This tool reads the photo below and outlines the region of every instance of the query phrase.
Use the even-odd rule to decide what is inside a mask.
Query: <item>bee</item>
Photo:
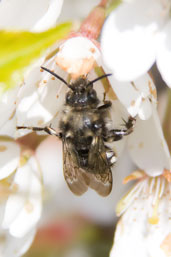
[[[133,131],[134,123],[134,118],[130,117],[127,122],[125,122],[125,129],[109,129],[108,122],[109,118],[110,108],[113,102],[104,100],[101,104],[93,85],[95,82],[113,74],[105,74],[91,81],[86,78],[81,77],[69,85],[65,80],[52,71],[44,67],[40,67],[44,70],[48,72],[63,82],[69,89],[66,95],[61,117],[59,124],[59,134],[51,126],[41,127],[32,127],[18,126],[17,129],[30,129],[33,131],[43,131],[51,135],[56,136],[62,140],[63,146],[63,169],[66,182],[72,192],[77,195],[81,195],[85,193],[89,187],[95,190],[100,196],[107,196],[111,192],[112,186],[112,174],[111,169],[117,159],[115,152],[105,143],[121,140],[124,136],[128,135]]]

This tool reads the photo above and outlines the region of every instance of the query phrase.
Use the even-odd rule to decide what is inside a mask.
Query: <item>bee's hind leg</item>
[[[50,127],[52,126],[40,127],[31,127],[27,126],[29,127],[25,126],[18,126],[15,128],[20,129],[29,129],[33,131],[43,131],[50,135],[52,135],[56,136],[60,138],[62,138],[62,133],[58,133],[52,128]]]

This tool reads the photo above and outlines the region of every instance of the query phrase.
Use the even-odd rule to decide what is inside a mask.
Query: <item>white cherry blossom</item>
[[[18,257],[24,254],[28,249],[33,241],[35,235],[35,231],[37,230],[34,229],[24,236],[25,237],[20,238],[12,237],[14,236],[10,235],[8,231],[3,229],[2,226],[2,222],[4,214],[5,206],[6,205],[1,203],[0,208],[0,256],[5,257]]]
[[[170,40],[170,27],[171,29],[170,10],[171,4],[169,0],[142,0],[134,0],[132,1],[125,1],[118,6],[108,17],[104,26],[101,39],[103,56],[106,64],[113,72],[115,77],[119,80],[124,81],[131,81],[136,79],[140,76],[147,72],[155,61],[163,78],[168,85],[171,86],[170,63],[171,63]]]
[[[37,165],[36,160],[32,157],[22,166],[18,168],[16,173],[11,184],[11,189],[16,191],[10,195],[7,200],[5,208],[4,218],[2,222],[2,227],[9,230],[9,232],[12,236],[20,238],[23,237],[33,229],[37,223],[40,218],[41,214],[42,204],[42,196],[41,179],[41,175]]]
[[[117,215],[122,215],[116,227],[113,247],[110,253],[110,257],[121,257],[128,256],[132,257],[136,256],[147,257],[169,257],[171,253],[170,244],[171,246],[171,201],[170,197],[171,193],[171,160],[169,151],[163,135],[156,109],[154,106],[152,116],[147,120],[137,119],[136,125],[134,131],[128,138],[127,145],[130,155],[134,163],[138,166],[138,170],[132,173],[123,180],[124,184],[132,180],[137,180],[137,182],[119,202],[116,209]]]
[[[38,163],[35,157],[31,155],[31,152],[21,150],[20,145],[10,138],[8,137],[1,136],[0,141],[0,151],[1,155],[0,172],[0,190],[1,194],[0,215],[0,235],[1,239],[0,246],[0,256],[6,257],[11,256],[15,257],[20,256],[26,252],[30,246],[34,238],[38,221],[40,219],[42,207],[42,181],[41,174]]]
[[[126,178],[127,182],[132,179],[138,179],[138,181],[132,189],[122,198],[117,207],[117,215],[123,214],[118,223],[116,229],[114,241],[114,244],[110,253],[110,257],[126,257],[124,256],[132,257],[136,256],[145,257],[151,256],[152,257],[169,257],[171,254],[171,202],[170,198],[171,192],[171,184],[162,176],[160,176],[153,178],[146,176],[143,172],[137,171]]]
[[[144,121],[140,119],[137,119],[134,130],[128,137],[127,146],[129,153],[133,161],[138,167],[146,172],[150,176],[157,176],[163,174],[164,170],[166,169],[171,171],[171,160],[169,150],[166,142],[164,138],[158,114],[155,107],[153,107],[151,117],[147,120]]]
[[[40,68],[40,63],[36,66],[32,68],[28,74],[22,87],[18,95],[18,98],[16,111],[17,125],[20,126],[38,126],[36,127],[44,126],[50,122],[51,122],[54,117],[58,116],[60,110],[64,102],[64,97],[68,89],[60,80],[58,80],[53,76]],[[54,57],[53,57],[41,64],[41,66],[45,66],[49,69],[53,71],[65,79],[67,78],[67,74],[58,67],[55,63]],[[31,131],[22,130],[18,130],[17,137],[28,133]]]
[[[7,137],[2,137],[1,135],[0,140],[0,156],[1,154],[0,163],[0,180],[1,180],[7,177],[13,173],[17,168],[19,163],[20,157],[20,148],[18,144],[17,144],[11,139]]]
[[[0,256],[5,257],[19,257],[26,253],[27,251],[30,247],[32,243],[35,236],[35,230],[32,231],[25,235],[25,236],[21,238],[17,238],[12,236],[7,232],[1,229],[1,233],[0,234],[1,238],[0,247]]]
[[[5,204],[2,204],[1,202],[0,209],[0,256],[5,257],[18,257],[24,254],[28,249],[33,241],[35,235],[35,231],[37,230],[34,229],[24,236],[25,237],[20,238],[12,237],[14,236],[10,235],[8,231],[3,229],[1,224],[4,216]]]
[[[0,97],[0,114],[1,118],[0,123],[0,135],[9,136],[13,137],[15,135],[16,127],[16,116],[15,118],[16,106],[17,95],[19,88],[20,87],[15,87],[17,88],[11,89],[3,93]]]
[[[26,1],[28,0],[7,0],[9,1],[2,0],[0,3],[0,28],[3,29],[13,29],[30,30],[34,32],[39,32],[48,29],[52,26],[55,25],[57,19],[60,14],[63,2],[63,0],[35,0],[37,1],[32,0]]]
[[[114,76],[109,76],[109,80],[114,91],[117,97],[125,107],[126,108],[128,112],[132,117],[139,116],[140,119],[145,120],[149,119],[152,114],[153,107],[156,106],[157,102],[157,95],[156,88],[149,74],[145,74],[140,77],[134,81],[130,82],[121,81],[117,80]],[[106,73],[109,70],[105,68]]]

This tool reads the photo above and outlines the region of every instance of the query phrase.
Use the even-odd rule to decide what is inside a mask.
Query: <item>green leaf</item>
[[[40,33],[34,33],[26,31],[10,31],[0,30],[0,87],[6,90],[15,86],[21,82],[23,72],[25,67],[32,63],[36,58],[40,57],[43,52],[50,46],[58,40],[64,38],[69,32],[71,28],[71,23],[64,23],[48,30]]]

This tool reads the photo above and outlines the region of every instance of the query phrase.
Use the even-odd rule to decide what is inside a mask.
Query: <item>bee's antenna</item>
[[[48,72],[60,80],[64,83],[71,89],[72,89],[68,83],[62,78],[58,75],[52,71],[42,66],[41,67],[42,69]]]
[[[89,85],[94,83],[97,82],[97,81],[109,76],[113,75],[111,73],[109,74],[105,74],[97,78],[92,81],[89,82],[87,86],[89,86]]]

